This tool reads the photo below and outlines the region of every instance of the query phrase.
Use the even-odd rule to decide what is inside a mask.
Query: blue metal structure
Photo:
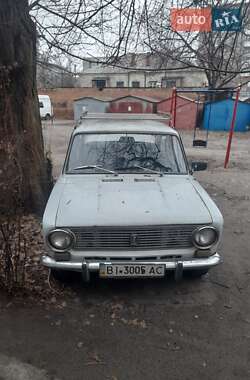
[[[221,101],[209,102],[204,105],[204,109],[203,128],[210,131],[229,131],[231,123],[235,101],[232,99],[226,99]],[[250,128],[250,104],[245,102],[239,101],[237,114],[234,132],[247,132]]]

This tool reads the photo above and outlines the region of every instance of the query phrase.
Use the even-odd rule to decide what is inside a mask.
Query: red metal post
[[[171,104],[170,109],[170,113],[172,117],[173,107],[174,95],[176,90],[175,87],[174,87],[172,91]]]
[[[240,86],[237,90],[236,94],[236,98],[235,100],[233,113],[230,130],[229,133],[227,148],[224,165],[224,169],[225,167],[226,169],[229,161],[231,148],[232,139],[234,131],[236,119],[237,113],[238,104],[239,100],[240,90]]]
[[[170,126],[173,126],[173,106],[174,102],[175,90],[175,86],[172,91],[171,103],[170,108],[170,116],[171,114]]]
[[[175,128],[176,126],[176,115],[177,99],[177,91],[175,87],[173,90],[173,101],[172,116],[172,127]]]

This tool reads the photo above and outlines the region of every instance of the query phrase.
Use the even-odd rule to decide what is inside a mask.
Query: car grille
[[[97,250],[101,251],[110,250],[135,250],[174,249],[189,248],[193,246],[192,241],[192,233],[199,225],[162,225],[160,226],[155,226],[105,227],[76,227],[68,228],[74,233],[76,240],[74,250]]]
[[[164,255],[154,256],[148,255],[143,257],[141,256],[132,256],[130,257],[126,256],[122,256],[122,254],[119,254],[119,256],[87,256],[86,255],[85,260],[91,262],[117,262],[115,261],[122,262],[122,261],[129,262],[133,262],[131,263],[138,262],[143,262],[162,261],[162,262],[174,260],[175,261],[182,258],[184,256],[180,255]]]

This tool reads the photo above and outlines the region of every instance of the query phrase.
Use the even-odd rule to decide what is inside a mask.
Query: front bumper
[[[196,269],[209,268],[217,265],[221,262],[221,258],[219,254],[215,253],[214,255],[206,258],[179,259],[178,260],[160,261],[155,260],[153,261],[135,261],[137,262],[123,260],[119,261],[112,262],[112,260],[108,261],[103,260],[97,261],[88,261],[86,260],[82,262],[64,261],[56,261],[49,256],[42,256],[42,264],[47,267],[52,269],[63,270],[68,270],[90,272],[95,272],[99,271],[100,264],[136,264],[140,265],[151,264],[164,264],[167,270],[176,270],[177,268],[181,268],[184,270],[192,270]]]

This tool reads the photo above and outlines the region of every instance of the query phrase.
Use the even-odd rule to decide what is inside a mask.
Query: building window
[[[124,81],[117,81],[116,83],[116,87],[120,88],[123,87],[124,87]]]
[[[156,88],[157,86],[157,81],[149,81],[149,87],[152,88]]]
[[[175,78],[164,78],[166,77],[162,78],[162,87],[169,88],[176,87],[177,83],[177,79]]]
[[[106,87],[106,80],[102,79],[95,79],[97,80],[92,80],[92,87],[95,87],[100,89]]]
[[[135,88],[139,88],[140,86],[140,82],[138,81],[132,81],[132,87]]]

